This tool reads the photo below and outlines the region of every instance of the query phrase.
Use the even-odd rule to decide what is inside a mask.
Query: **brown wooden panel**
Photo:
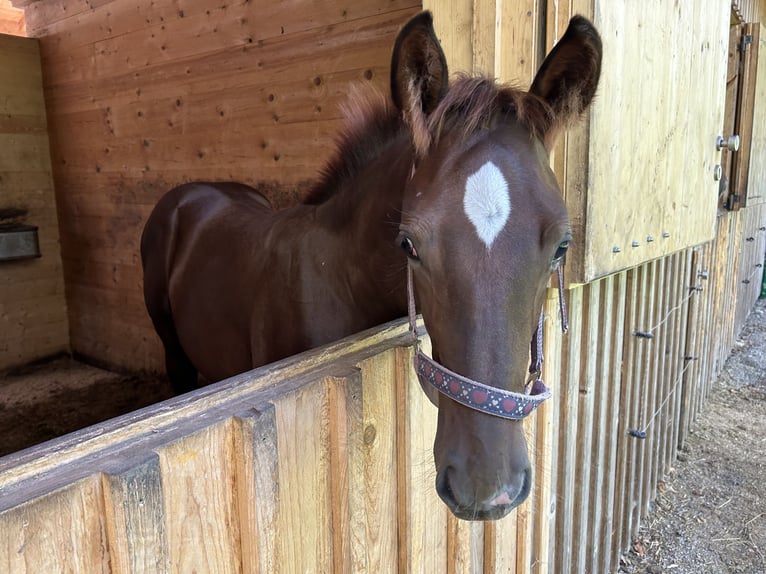
[[[157,338],[140,336],[145,326],[137,246],[143,222],[160,195],[177,184],[194,179],[242,181],[265,189],[275,207],[298,202],[321,169],[341,126],[339,106],[347,96],[349,82],[359,81],[386,89],[392,39],[403,21],[420,7],[415,1],[401,0],[383,5],[376,0],[345,5],[334,3],[292,9],[284,3],[264,6],[242,1],[137,2],[114,0],[87,4],[63,0],[45,8],[34,3],[27,5],[31,32],[40,37],[51,133],[52,163],[62,217],[61,243],[71,308],[73,350],[123,368],[156,368],[162,361]],[[89,299],[90,289],[135,290],[135,297],[121,295],[108,302],[105,297]],[[125,330],[121,317],[135,317],[134,328]],[[15,138],[22,137],[23,122],[13,126]]]
[[[67,350],[69,340],[56,208],[53,191],[45,106],[43,94],[38,42],[32,39],[0,35],[0,89],[0,209],[15,209],[24,212],[15,221],[37,226],[41,258],[23,261],[0,262],[0,369],[22,363]],[[0,219],[0,224],[8,221]]]
[[[0,571],[18,574],[38,574],[44,572],[88,572],[106,574],[110,572],[108,552],[102,522],[103,511],[101,493],[101,483],[98,476],[91,476],[71,483],[46,495],[33,505],[24,505],[0,512],[0,521],[4,525],[0,531]]]

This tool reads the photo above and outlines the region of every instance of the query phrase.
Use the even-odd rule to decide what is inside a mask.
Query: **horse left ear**
[[[547,102],[553,112],[555,119],[551,134],[546,134],[546,140],[552,140],[559,128],[566,126],[578,118],[581,113],[589,106],[595,94],[600,76],[602,53],[602,43],[598,32],[591,22],[581,16],[575,16],[571,20],[565,33],[541,65],[529,91]]]
[[[397,108],[402,111],[405,121],[410,127],[417,155],[423,157],[427,152],[431,143],[431,135],[427,127],[427,118],[448,91],[448,69],[445,56],[434,30],[431,12],[425,11],[412,18],[403,28],[398,35],[393,49],[391,69],[391,92],[393,101]]]

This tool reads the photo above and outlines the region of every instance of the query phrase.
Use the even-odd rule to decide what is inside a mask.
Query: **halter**
[[[531,357],[529,369],[530,374],[523,394],[483,384],[453,372],[422,352],[416,329],[416,316],[413,281],[411,264],[408,263],[407,278],[409,324],[415,347],[414,365],[421,387],[431,402],[438,407],[440,392],[455,401],[480,412],[506,419],[520,420],[526,417],[551,396],[551,391],[540,378],[543,360],[543,313],[541,312],[537,327],[531,341]],[[563,293],[563,277],[559,266],[558,277],[559,303],[562,320],[562,332],[566,333],[568,329],[566,309]]]

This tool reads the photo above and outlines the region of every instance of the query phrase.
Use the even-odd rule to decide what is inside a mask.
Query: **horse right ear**
[[[397,37],[393,50],[391,70],[391,93],[394,104],[403,113],[404,119],[410,128],[416,153],[420,157],[426,155],[431,144],[431,135],[427,127],[427,117],[436,107],[447,92],[448,82],[448,69],[445,56],[434,31],[431,12],[425,11],[412,18],[403,28]]]

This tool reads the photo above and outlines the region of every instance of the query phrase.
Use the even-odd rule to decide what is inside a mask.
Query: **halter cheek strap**
[[[542,351],[543,319],[542,312],[531,345],[530,377],[525,387],[525,393],[518,393],[483,384],[453,372],[426,355],[421,351],[416,329],[416,316],[413,279],[411,265],[408,264],[407,278],[409,323],[415,346],[414,365],[421,387],[432,403],[438,407],[440,393],[468,407],[481,412],[506,419],[521,420],[530,414],[544,401],[551,397],[551,393],[540,377],[543,359]],[[559,288],[559,300],[562,317],[562,329],[564,333],[568,329],[566,311],[563,295],[563,279],[560,268],[558,272]]]

